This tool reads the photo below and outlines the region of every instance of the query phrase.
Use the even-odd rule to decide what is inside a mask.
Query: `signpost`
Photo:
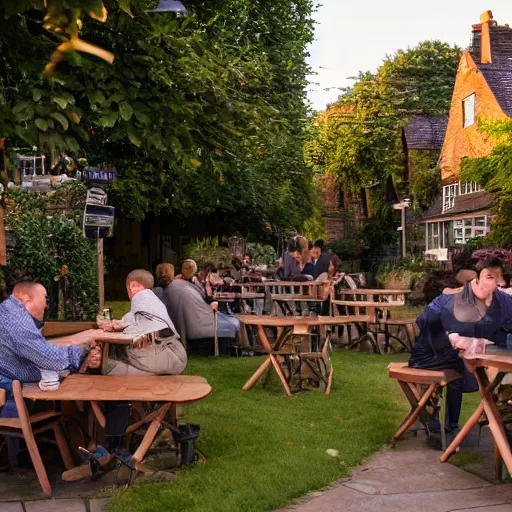
[[[99,311],[103,311],[105,304],[104,277],[104,238],[112,236],[115,216],[115,208],[107,205],[108,196],[106,191],[102,187],[103,183],[96,187],[94,186],[88,190],[85,208],[83,216],[83,233],[86,238],[96,239],[97,249],[97,260],[99,303]],[[93,174],[92,181],[97,182]]]

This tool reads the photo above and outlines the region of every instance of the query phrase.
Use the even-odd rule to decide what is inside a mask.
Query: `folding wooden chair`
[[[431,399],[440,398],[442,402],[440,406],[440,425],[442,450],[446,449],[445,417],[446,415],[446,397],[447,385],[451,382],[463,376],[454,370],[433,370],[412,368],[405,362],[393,362],[388,365],[389,378],[396,379],[409,403],[411,408],[409,413],[393,436],[391,446],[395,447],[396,443],[414,424],[419,418],[421,413],[429,403]]]
[[[22,390],[20,381],[13,381],[13,394],[19,418],[0,418],[0,435],[18,437],[24,439],[39,481],[43,491],[46,495],[51,496],[51,486],[35,440],[35,436],[41,433],[49,430],[53,430],[58,448],[62,457],[66,469],[70,469],[74,467],[73,459],[63,432],[60,425],[62,421],[62,414],[55,411],[48,411],[29,415],[26,405],[22,396]],[[5,390],[0,390],[5,392],[0,394],[0,406],[4,406],[6,397]]]

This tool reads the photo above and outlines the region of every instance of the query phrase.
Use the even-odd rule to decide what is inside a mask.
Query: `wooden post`
[[[4,266],[7,264],[6,259],[6,238],[4,220],[4,208],[0,202],[0,266]]]
[[[402,258],[406,258],[407,254],[406,239],[406,209],[405,204],[402,208],[401,213],[402,239]]]
[[[104,308],[105,304],[104,285],[104,262],[103,239],[98,237],[97,242],[97,257],[98,279],[99,307],[100,313]]]
[[[0,186],[5,189],[0,192],[0,266],[4,266],[7,264],[6,257],[6,237],[4,220],[5,194],[8,182],[6,161],[5,158],[5,139],[0,137]]]

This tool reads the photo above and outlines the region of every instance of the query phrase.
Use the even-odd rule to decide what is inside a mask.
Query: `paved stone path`
[[[352,477],[336,482],[326,491],[313,493],[294,504],[276,512],[425,512],[512,512],[512,483],[495,485],[488,480],[448,463],[444,464],[439,463],[440,452],[428,448],[422,434],[415,438],[411,437],[399,443],[396,449],[389,449],[379,452],[364,465],[354,469]],[[102,512],[106,499],[94,499],[99,489],[96,482],[57,483],[54,494],[56,499],[44,499],[33,473],[29,470],[18,473],[0,473],[0,512]],[[492,478],[492,445],[490,436],[487,431],[479,447],[470,446],[472,451],[482,453],[482,464],[467,466],[472,471],[476,471],[488,478]]]
[[[373,512],[512,512],[512,484],[494,484],[465,470],[448,463],[443,464],[439,462],[440,452],[427,448],[424,439],[420,436],[400,442],[396,449],[383,451],[375,455],[368,463],[354,469],[352,477],[336,483],[328,491],[311,494],[294,505],[277,512]]]

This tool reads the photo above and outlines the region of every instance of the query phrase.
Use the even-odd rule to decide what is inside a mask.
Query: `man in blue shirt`
[[[91,345],[71,346],[60,346],[49,343],[39,331],[43,324],[44,313],[47,305],[45,288],[40,284],[32,282],[22,282],[15,285],[12,295],[0,304],[0,387],[11,391],[11,380],[19,380],[23,383],[41,380],[41,370],[58,371],[68,370],[72,372],[78,371],[84,362],[91,367],[97,367],[99,363],[99,350],[91,350]]]

